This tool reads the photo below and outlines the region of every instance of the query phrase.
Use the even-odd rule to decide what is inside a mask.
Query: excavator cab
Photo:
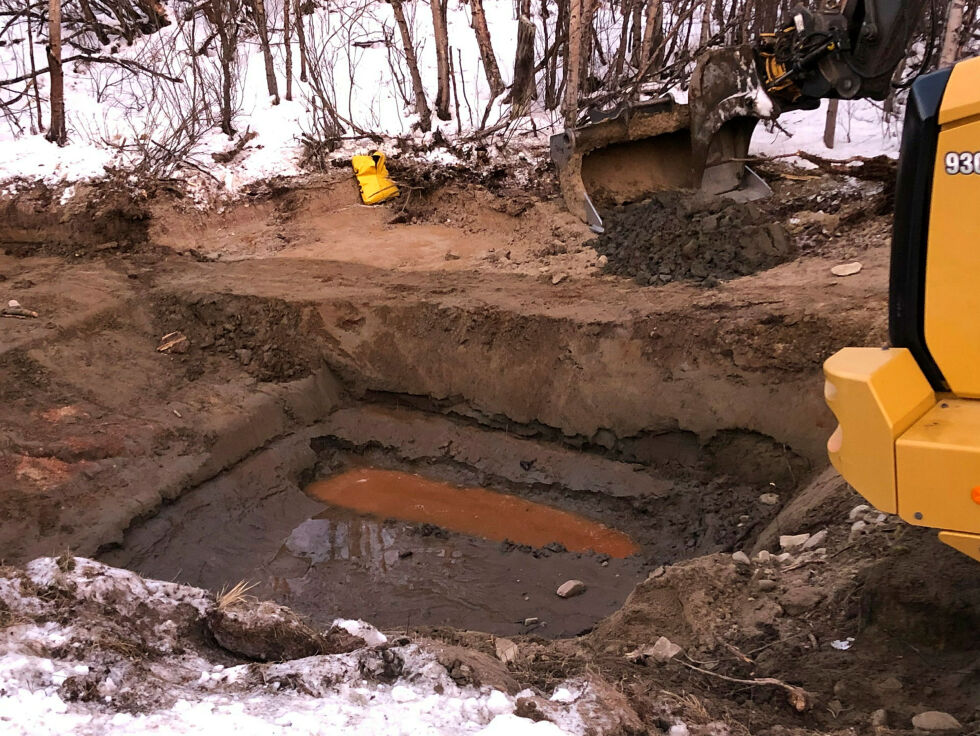
[[[980,56],[919,78],[910,89],[904,126],[896,196],[890,272],[889,315],[889,348],[845,348],[825,361],[825,399],[840,424],[827,443],[831,463],[851,485],[879,510],[897,514],[911,524],[936,528],[942,541],[980,561],[980,288],[980,221],[973,209],[980,200]]]

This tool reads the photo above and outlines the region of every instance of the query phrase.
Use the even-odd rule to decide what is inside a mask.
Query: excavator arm
[[[699,188],[707,192],[749,199],[768,194],[768,189],[745,165],[752,133],[760,119],[774,119],[787,110],[816,108],[823,98],[885,98],[891,89],[894,72],[904,57],[926,0],[821,0],[816,7],[794,6],[774,32],[763,35],[750,44],[709,50],[697,60],[691,79],[687,104],[678,104],[669,99],[637,103],[622,102],[606,110],[587,110],[584,120],[551,139],[552,158],[558,167],[560,187],[568,209],[597,229],[601,229],[601,207],[642,199],[664,189]]]

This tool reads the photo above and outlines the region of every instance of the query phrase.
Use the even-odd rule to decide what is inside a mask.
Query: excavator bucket
[[[750,46],[711,50],[698,60],[690,85],[689,101],[686,105],[667,98],[638,103],[623,103],[604,111],[589,110],[582,123],[550,138],[551,157],[558,169],[560,186],[567,208],[597,231],[602,230],[601,209],[647,198],[660,191],[691,188],[750,200],[769,194],[768,188],[745,164],[752,133],[759,119],[773,117],[775,109],[759,78]]]

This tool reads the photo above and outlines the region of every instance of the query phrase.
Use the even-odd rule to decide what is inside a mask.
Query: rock
[[[447,645],[427,640],[427,644],[436,651],[438,661],[449,673],[450,678],[459,686],[471,685],[475,687],[488,687],[514,695],[521,689],[518,683],[510,674],[505,665],[494,657],[479,651],[462,647]]]
[[[635,662],[644,662],[648,659],[663,663],[672,659],[684,650],[682,647],[672,642],[665,637],[661,636],[657,640],[652,646],[642,647],[630,652],[625,655],[628,660]]]
[[[782,564],[787,562],[792,559],[791,553],[787,552],[783,552],[775,557],[776,562]]]
[[[451,251],[447,251],[444,256],[444,260],[448,261],[457,260],[461,259],[459,255]]]
[[[859,504],[851,509],[848,515],[848,520],[853,521],[871,509],[867,504]]]
[[[597,260],[597,264],[600,268],[605,267],[608,263],[608,257],[605,255],[600,255]]]
[[[831,273],[836,276],[840,277],[844,277],[856,274],[860,272],[862,268],[862,264],[858,262],[854,262],[850,263],[837,265],[831,268]]]
[[[754,559],[758,563],[762,564],[766,564],[770,562],[772,557],[771,553],[766,550],[761,550],[756,554]]]
[[[252,351],[248,349],[241,349],[234,351],[237,357],[242,366],[247,366],[251,363],[252,359]]]
[[[760,591],[765,592],[769,592],[775,590],[778,586],[777,582],[773,580],[767,579],[762,579],[757,582],[757,587]]]
[[[791,615],[799,615],[816,607],[824,599],[824,593],[820,590],[812,586],[806,585],[798,585],[790,588],[780,596],[779,601],[785,611]]]
[[[917,715],[912,718],[912,724],[915,728],[926,731],[940,731],[960,729],[962,727],[958,720],[951,715],[941,711],[926,711]]]
[[[778,504],[780,499],[779,495],[775,493],[762,493],[758,498],[759,502],[765,505],[773,506]]]
[[[853,523],[851,527],[851,535],[854,536],[860,534],[865,530],[867,526],[866,522],[862,520],[858,520]]]
[[[495,641],[495,652],[498,659],[503,663],[508,664],[516,660],[519,650],[517,645],[511,640],[506,638],[498,637]]]
[[[539,617],[526,617],[522,623],[524,627],[536,626],[539,622]]]
[[[217,643],[226,650],[246,658],[261,661],[284,661],[322,654],[335,654],[353,651],[365,646],[365,640],[335,626],[323,635],[308,625],[289,609],[271,602],[260,602],[244,597],[225,603],[221,603],[207,615],[207,624]]]
[[[810,535],[806,533],[793,535],[781,535],[779,538],[779,543],[782,550],[792,550],[800,548],[809,540]]]
[[[562,598],[570,598],[584,593],[587,589],[586,583],[575,579],[567,581],[558,587],[556,594]]]
[[[564,273],[560,274],[556,274],[552,277],[551,282],[553,285],[557,285],[568,277],[568,273]]]
[[[750,565],[751,562],[748,556],[745,552],[740,550],[732,554],[733,563],[741,565]]]
[[[889,677],[875,684],[875,689],[881,692],[895,692],[901,690],[903,687],[902,683],[895,677]]]
[[[811,550],[821,545],[827,537],[828,533],[827,529],[823,529],[811,536],[802,546],[802,550]]]
[[[604,428],[599,428],[591,439],[591,442],[608,450],[614,449],[617,443],[617,437],[611,430]]]
[[[888,726],[888,712],[884,709],[877,709],[871,714],[870,721],[870,725],[875,728],[884,728]]]

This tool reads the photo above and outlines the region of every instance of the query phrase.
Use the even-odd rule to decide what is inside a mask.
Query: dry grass
[[[235,603],[252,598],[246,595],[248,591],[256,587],[257,583],[248,583],[244,579],[229,589],[224,589],[217,595],[217,606],[219,610],[224,610]]]

